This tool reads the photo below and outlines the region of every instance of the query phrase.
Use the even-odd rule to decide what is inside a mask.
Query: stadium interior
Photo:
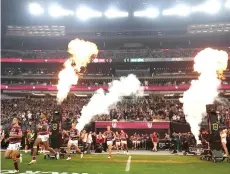
[[[202,174],[219,172],[224,174],[229,172],[230,130],[230,0],[69,0],[1,0],[1,8],[1,121],[1,173],[72,173],[107,174],[130,173],[134,174],[159,172],[163,174],[192,173]],[[195,86],[194,81],[202,80],[202,73],[195,70],[195,58],[207,48],[221,50],[228,55],[225,69],[219,73],[219,68],[214,73],[214,80],[218,81],[212,97],[211,103],[205,103],[204,108],[209,104],[213,104],[212,112],[207,109],[199,115],[197,126],[200,140],[197,139],[191,119],[188,115],[185,104],[181,99],[186,99],[186,93]],[[78,79],[76,83],[68,84],[72,74],[66,74],[64,84],[67,84],[67,95],[59,102],[61,87],[61,72],[65,70],[67,60],[73,60],[70,68],[76,68],[80,61],[81,54],[75,62],[71,53],[70,42],[75,39],[79,39],[82,45],[89,43],[95,44],[98,50],[97,54],[89,54],[86,65],[74,70]],[[23,159],[18,169],[13,170],[12,160],[4,159],[4,153],[8,150],[14,117],[19,119],[22,135],[19,149]],[[30,159],[35,160],[34,154],[35,139],[27,138],[34,133],[36,138],[40,137],[38,126],[44,117],[47,121],[49,129],[49,143],[56,153],[48,153],[45,143],[38,144],[38,155],[36,164],[28,165]],[[78,146],[83,159],[79,158],[77,149],[71,148],[71,157],[67,149],[70,139],[71,126],[75,123],[82,126],[79,132]],[[135,79],[116,88],[111,88],[130,75],[134,75]],[[108,125],[114,133],[112,148],[113,152],[111,157],[108,131]],[[215,142],[220,145],[221,157],[214,152],[210,144]],[[124,147],[121,129],[127,133],[126,141],[127,153]],[[135,80],[140,85],[137,90],[142,89],[143,93],[125,91],[135,90]],[[204,150],[199,154],[198,142],[202,141],[202,150],[208,146],[208,153]],[[217,136],[208,140],[201,137],[207,134],[213,135],[215,131]],[[205,96],[201,93],[192,97],[202,101]],[[208,82],[202,87],[207,89],[207,96],[212,84]],[[213,66],[208,58],[202,63],[209,67]],[[224,161],[214,166],[206,161],[219,162]],[[117,145],[118,139],[115,131],[119,134],[121,144]],[[218,126],[217,130],[211,130],[214,123]],[[224,132],[226,141],[225,146],[222,146]],[[88,51],[77,49],[77,53],[83,53]],[[46,160],[56,158],[60,154],[60,160]],[[190,108],[198,109],[193,102]],[[68,157],[73,163],[64,161]],[[210,58],[215,57],[210,53]]]

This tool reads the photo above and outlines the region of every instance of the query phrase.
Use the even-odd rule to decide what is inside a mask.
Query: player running
[[[137,146],[137,134],[135,132],[132,139],[133,148],[132,146],[133,150],[136,150]]]
[[[34,143],[33,147],[32,160],[28,165],[30,165],[36,163],[36,156],[37,152],[38,148],[37,150],[38,145],[42,144],[45,148],[47,150],[54,154],[55,154],[56,158],[59,159],[59,153],[54,150],[54,149],[49,146],[49,131],[48,120],[46,118],[44,114],[41,115],[41,120],[39,125],[37,126],[38,128],[38,133],[37,133],[38,135]]]
[[[80,138],[80,133],[76,128],[76,122],[73,122],[72,124],[72,128],[70,130],[68,136],[69,134],[69,139],[67,147],[68,156],[67,160],[71,160],[71,154],[70,156],[71,151],[71,147],[74,146],[76,151],[80,153],[82,155],[79,157],[83,158],[83,151],[82,153],[78,146],[78,142]]]
[[[22,132],[21,127],[20,127],[18,118],[15,117],[12,122],[10,131],[9,138],[5,141],[9,141],[9,145],[5,153],[5,158],[8,159],[12,159],[14,164],[15,172],[19,172],[18,161],[19,158],[21,163],[22,162],[22,158],[20,156],[20,151],[22,136]]]
[[[128,150],[127,141],[128,135],[123,131],[125,130],[121,130],[120,136],[122,149],[124,150],[124,154],[127,153],[128,155]]]
[[[120,137],[119,133],[117,131],[115,134],[115,144],[117,151],[117,153],[119,153],[119,149],[121,144]]]
[[[109,155],[108,158],[109,158],[113,157],[111,155],[112,151],[112,147],[113,143],[114,133],[111,131],[110,126],[107,126],[107,131],[103,132],[105,133],[103,134],[106,139],[108,148]]]

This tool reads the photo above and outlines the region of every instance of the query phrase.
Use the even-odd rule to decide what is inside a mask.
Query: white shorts
[[[38,135],[37,139],[38,138],[39,138],[43,141],[41,142],[45,142],[48,141],[49,137],[49,135]]]
[[[227,141],[226,140],[222,141],[224,140],[220,141],[224,144],[227,144]]]
[[[21,144],[22,143],[17,143],[13,144],[9,144],[7,150],[20,150]]]
[[[120,146],[121,143],[120,142],[116,142],[116,146]]]
[[[140,144],[140,141],[137,141],[137,144]]]
[[[127,144],[127,141],[121,141],[121,144]]]
[[[78,140],[69,140],[68,143],[68,145],[71,145],[78,146]]]
[[[113,143],[112,139],[111,141],[107,141],[107,144],[108,146],[113,144]]]
[[[133,141],[133,144],[136,144],[137,142],[138,141]]]

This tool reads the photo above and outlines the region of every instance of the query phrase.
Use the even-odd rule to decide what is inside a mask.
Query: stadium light
[[[44,14],[44,10],[42,6],[36,3],[30,3],[29,6],[29,12],[33,15],[38,16]]]
[[[60,6],[56,4],[51,6],[50,5],[49,11],[49,15],[53,17],[57,17],[64,16],[74,15],[74,12],[69,10],[64,9]]]
[[[180,5],[176,6],[172,8],[164,10],[163,10],[162,14],[165,16],[175,15],[180,16],[188,16],[191,12],[191,8],[189,6],[183,5]]]
[[[79,8],[76,12],[76,17],[77,17],[82,20],[86,20],[92,18],[97,18],[102,17],[102,13],[91,9],[84,7]]]
[[[206,2],[200,5],[196,6],[192,8],[192,12],[203,12],[209,14],[214,14],[218,13],[221,8],[221,3],[217,0],[207,0]]]
[[[154,8],[149,8],[147,9],[142,11],[138,11],[134,12],[134,16],[137,17],[143,17],[154,18],[158,17],[159,13],[160,13],[158,9]]]
[[[108,18],[120,18],[127,17],[130,15],[128,14],[130,13],[121,11],[114,9],[110,9],[108,10],[103,14]]]
[[[227,0],[225,4],[225,7],[229,9],[230,9],[230,0]]]

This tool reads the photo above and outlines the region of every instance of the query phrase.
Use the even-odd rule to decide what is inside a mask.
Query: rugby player
[[[43,113],[41,116],[41,119],[39,125],[37,126],[38,128],[38,133],[37,133],[38,135],[34,143],[33,147],[32,160],[29,164],[30,165],[36,163],[36,158],[37,150],[38,150],[37,148],[39,144],[40,146],[40,144],[44,146],[46,150],[50,151],[51,153],[55,154],[56,158],[59,159],[59,153],[54,150],[54,149],[49,146],[49,130],[48,121]]]
[[[135,132],[132,139],[133,149],[134,150],[136,150],[137,146],[137,134]]]
[[[5,153],[5,158],[8,159],[12,159],[14,164],[15,172],[19,172],[18,161],[19,158],[21,163],[22,162],[22,158],[20,156],[20,151],[22,136],[22,132],[21,128],[19,124],[19,119],[16,117],[15,117],[12,122],[10,131],[9,138],[5,141],[9,141],[9,145]]]
[[[125,130],[121,130],[120,136],[122,149],[124,150],[124,154],[127,153],[128,155],[128,150],[127,141],[128,135],[123,131]]]
[[[67,160],[71,160],[71,154],[70,156],[71,151],[71,147],[74,146],[77,152],[78,152],[82,155],[79,157],[83,158],[83,151],[82,153],[78,146],[78,142],[80,138],[80,133],[76,128],[76,122],[73,122],[72,124],[72,128],[70,130],[68,136],[69,134],[69,139],[67,147],[68,156]]]
[[[115,144],[117,151],[117,153],[119,153],[119,149],[121,144],[120,137],[119,133],[117,131],[115,134]]]
[[[105,133],[103,134],[106,139],[108,148],[108,152],[109,154],[108,158],[109,158],[113,157],[111,156],[112,150],[113,141],[114,137],[114,133],[111,131],[110,126],[107,126],[107,131],[103,132]]]
[[[29,148],[29,140],[31,132],[31,131],[28,127],[25,137],[25,153],[27,153]]]

